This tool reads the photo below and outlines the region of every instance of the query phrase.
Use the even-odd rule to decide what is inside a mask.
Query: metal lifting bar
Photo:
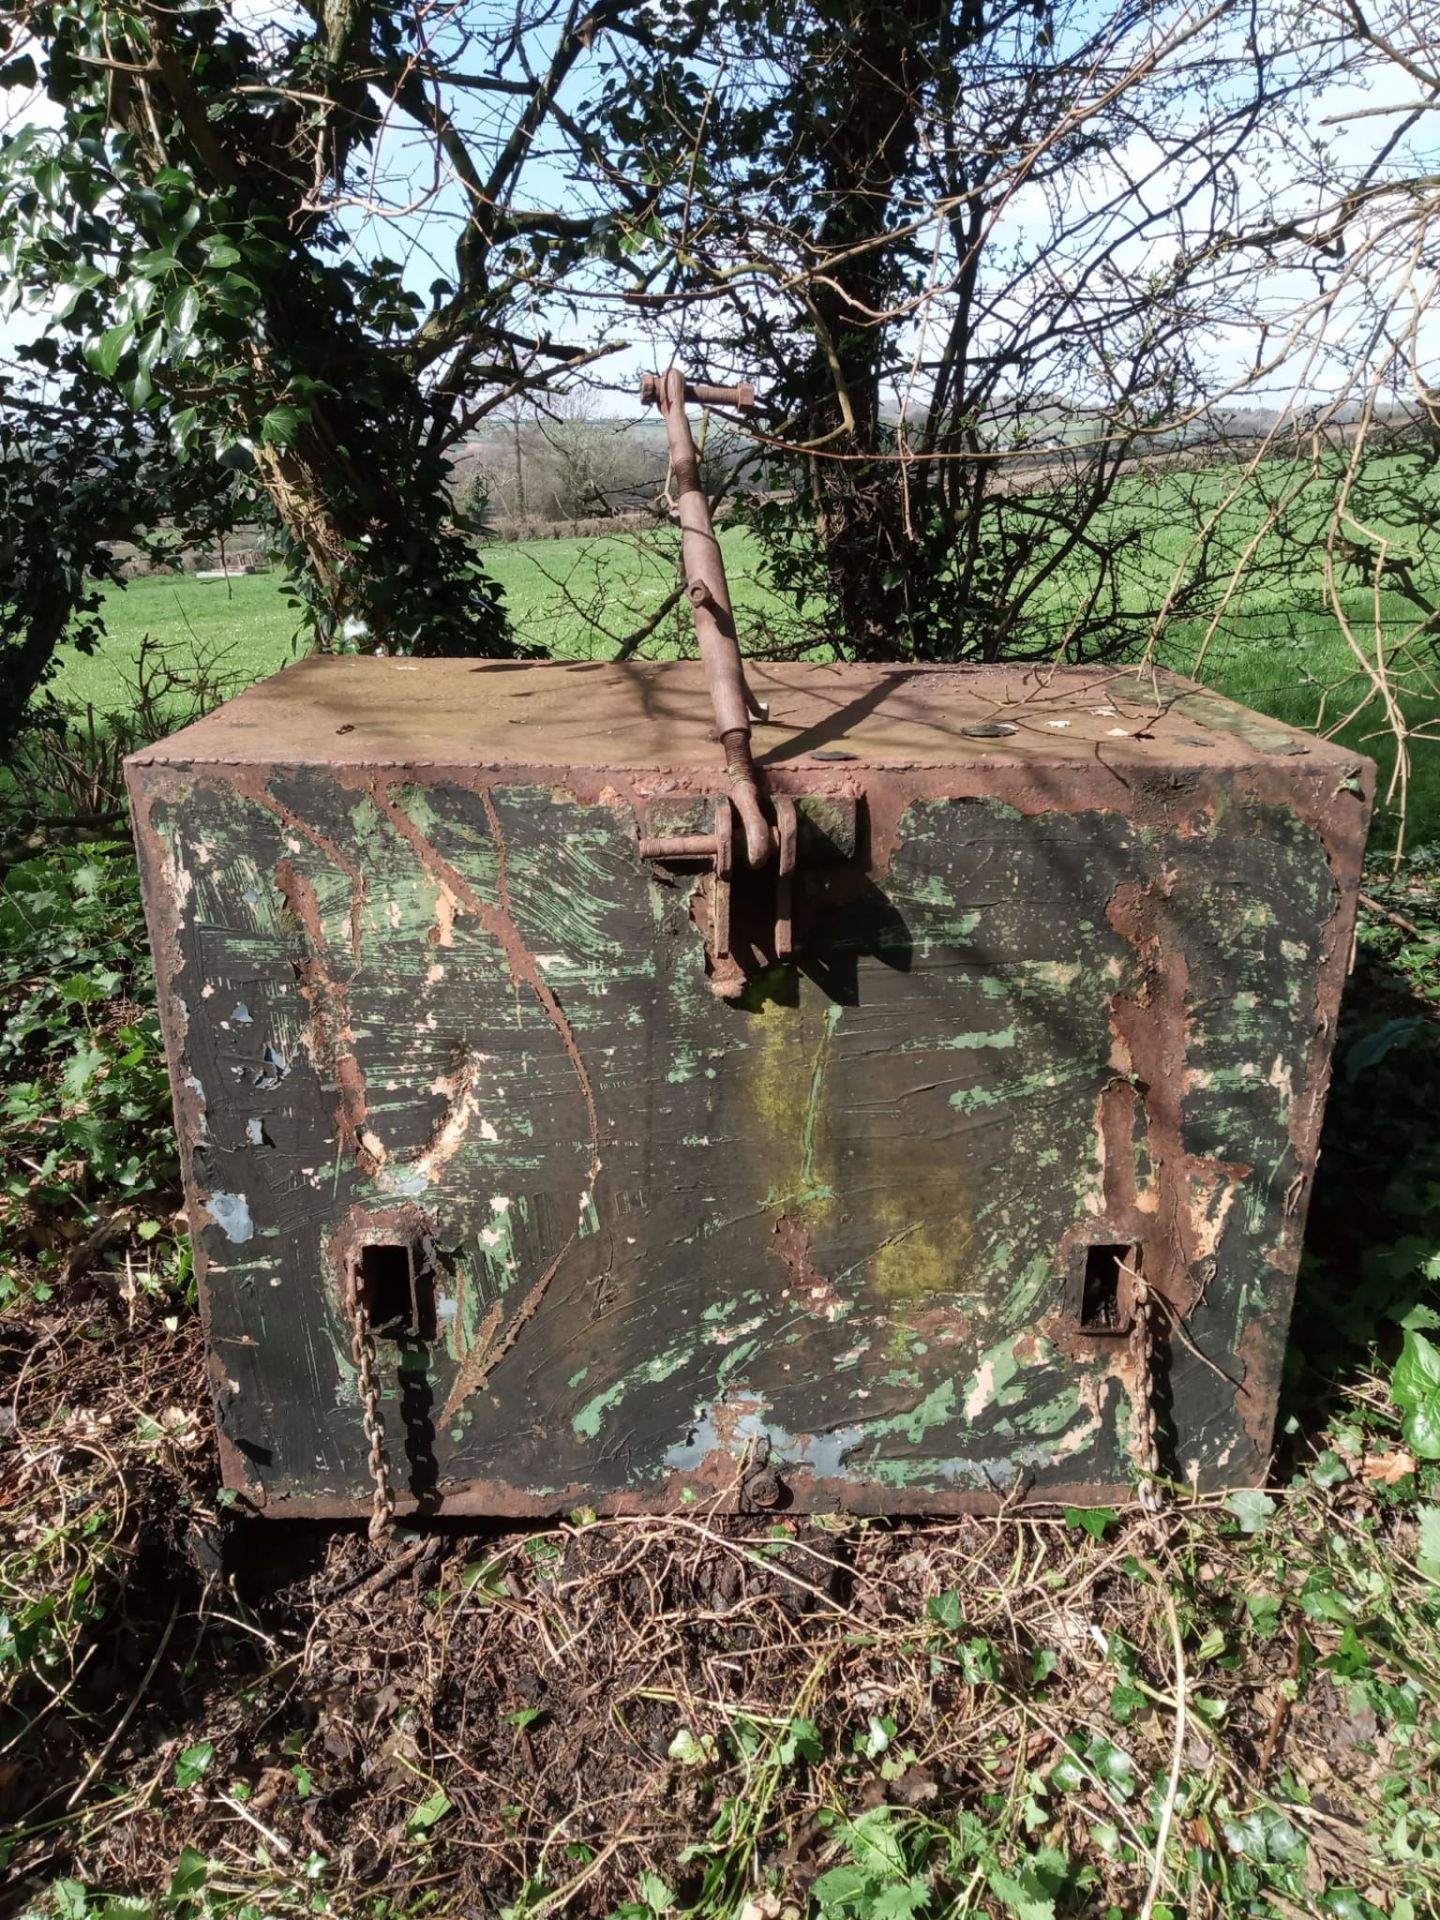
[[[759,776],[751,751],[751,717],[765,717],[745,681],[721,549],[713,528],[708,499],[700,480],[697,451],[685,409],[687,401],[749,409],[755,402],[754,388],[747,383],[730,388],[687,383],[681,370],[672,368],[663,375],[642,375],[641,399],[658,405],[665,421],[682,533],[682,563],[695,620],[698,644],[732,787],[733,800],[743,826],[746,855],[751,868],[765,867],[771,857],[776,838],[761,806]]]

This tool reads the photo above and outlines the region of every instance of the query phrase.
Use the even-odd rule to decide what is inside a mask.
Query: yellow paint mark
[[[756,1040],[746,1055],[748,1095],[760,1125],[757,1142],[772,1209],[800,1215],[808,1230],[834,1213],[836,1202],[827,1078],[829,1050],[842,1011],[789,968],[775,967],[755,982],[747,999]]]

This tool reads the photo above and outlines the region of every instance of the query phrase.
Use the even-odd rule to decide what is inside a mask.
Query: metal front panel
[[[731,1006],[707,992],[688,879],[658,876],[637,857],[637,801],[628,786],[539,785],[479,774],[166,767],[133,773],[228,1479],[270,1512],[358,1512],[368,1497],[365,1446],[338,1276],[358,1245],[394,1236],[416,1246],[429,1302],[380,1349],[393,1477],[421,1507],[511,1513],[725,1501],[908,1510],[953,1508],[1026,1490],[1070,1499],[1122,1488],[1130,1478],[1131,1360],[1119,1321],[1085,1325],[1087,1249],[1128,1248],[1167,1308],[1156,1349],[1163,1465],[1202,1487],[1256,1479],[1265,1463],[1349,911],[1318,824],[1276,784],[1229,773],[1176,803],[1136,783],[1124,810],[947,792],[945,776],[855,775],[871,820],[869,860],[809,873],[809,939],[798,966],[771,967]]]

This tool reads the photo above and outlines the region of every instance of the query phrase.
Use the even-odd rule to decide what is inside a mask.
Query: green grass
[[[247,684],[280,668],[296,657],[297,614],[285,595],[282,577],[278,573],[207,580],[188,575],[152,575],[107,593],[108,645],[93,657],[65,648],[54,687],[61,698],[107,711],[123,704],[142,638],[225,649],[225,671]],[[485,548],[485,564],[505,590],[507,608],[520,639],[558,657],[609,658],[618,643],[661,605],[675,578],[669,558],[623,535],[612,539],[569,539],[497,544]],[[740,614],[779,611],[780,603],[757,579],[759,551],[748,532],[733,530],[722,535],[735,604]],[[693,630],[688,604],[676,609],[642,649],[648,658],[675,652]]]
[[[1157,649],[1164,664],[1199,677],[1242,702],[1298,728],[1330,726],[1363,699],[1368,687],[1353,652],[1323,601],[1316,546],[1301,539],[1293,573],[1269,564],[1257,572],[1261,584],[1236,597],[1212,636],[1202,620],[1173,620]],[[62,698],[109,712],[128,704],[128,682],[142,637],[223,652],[223,672],[239,686],[273,672],[295,657],[297,620],[278,573],[219,581],[164,575],[138,580],[108,596],[109,642],[93,658],[66,651],[55,686]],[[659,607],[674,583],[673,561],[650,542],[619,537],[497,544],[486,549],[486,563],[503,586],[512,620],[521,639],[559,657],[611,658],[619,643]],[[1187,475],[1184,514],[1156,516],[1153,490],[1145,504],[1146,522],[1155,524],[1132,568],[1126,591],[1131,608],[1147,614],[1162,602],[1174,570],[1183,561],[1195,510],[1221,481]],[[741,631],[786,610],[759,578],[761,551],[750,533],[736,529],[722,535]],[[1424,738],[1414,743],[1406,807],[1408,843],[1415,846],[1440,839],[1440,751]],[[1440,675],[1408,656],[1395,675],[1406,722],[1440,734]],[[1343,744],[1370,754],[1380,763],[1382,796],[1395,763],[1394,741],[1374,701],[1338,735]],[[691,644],[690,612],[683,602],[644,640],[644,657],[668,657]],[[1358,586],[1346,606],[1363,641],[1374,615],[1369,592]],[[1078,603],[1084,583],[1066,578],[1051,588],[1055,612]],[[1376,824],[1376,844],[1394,843],[1397,811],[1383,808]],[[1392,595],[1381,608],[1397,632],[1411,617]],[[1113,513],[1139,514],[1142,502],[1121,490]],[[1249,524],[1236,508],[1239,523],[1226,534],[1234,550],[1243,545]]]

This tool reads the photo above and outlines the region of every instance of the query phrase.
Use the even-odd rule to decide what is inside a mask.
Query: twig
[[[1413,923],[1375,900],[1372,896],[1362,891],[1358,895],[1359,902],[1367,910],[1387,920],[1416,940],[1425,941],[1435,937],[1426,934]]]
[[[1171,1762],[1164,1803],[1158,1823],[1151,1879],[1140,1911],[1139,1920],[1150,1920],[1165,1877],[1165,1861],[1178,1792],[1187,1726],[1186,1689],[1187,1683],[1182,1634],[1174,1601],[1158,1570],[1146,1560],[1139,1558],[1138,1563],[1151,1577],[1165,1609],[1172,1639],[1175,1664],[1175,1717]]]
[[[110,1736],[67,1801],[66,1812],[73,1810],[123,1735],[147,1690],[166,1650],[178,1617],[180,1602],[178,1596],[173,1604],[170,1616],[145,1674]]]
[[[61,1263],[59,1278],[62,1286],[74,1281],[90,1270],[104,1251],[116,1240],[127,1234],[135,1223],[136,1210],[127,1205],[114,1210],[99,1223],[85,1239],[72,1248]]]
[[[273,1847],[284,1856],[289,1856],[293,1850],[291,1844],[263,1823],[243,1803],[222,1791],[217,1795],[218,1799],[251,1826]]]

